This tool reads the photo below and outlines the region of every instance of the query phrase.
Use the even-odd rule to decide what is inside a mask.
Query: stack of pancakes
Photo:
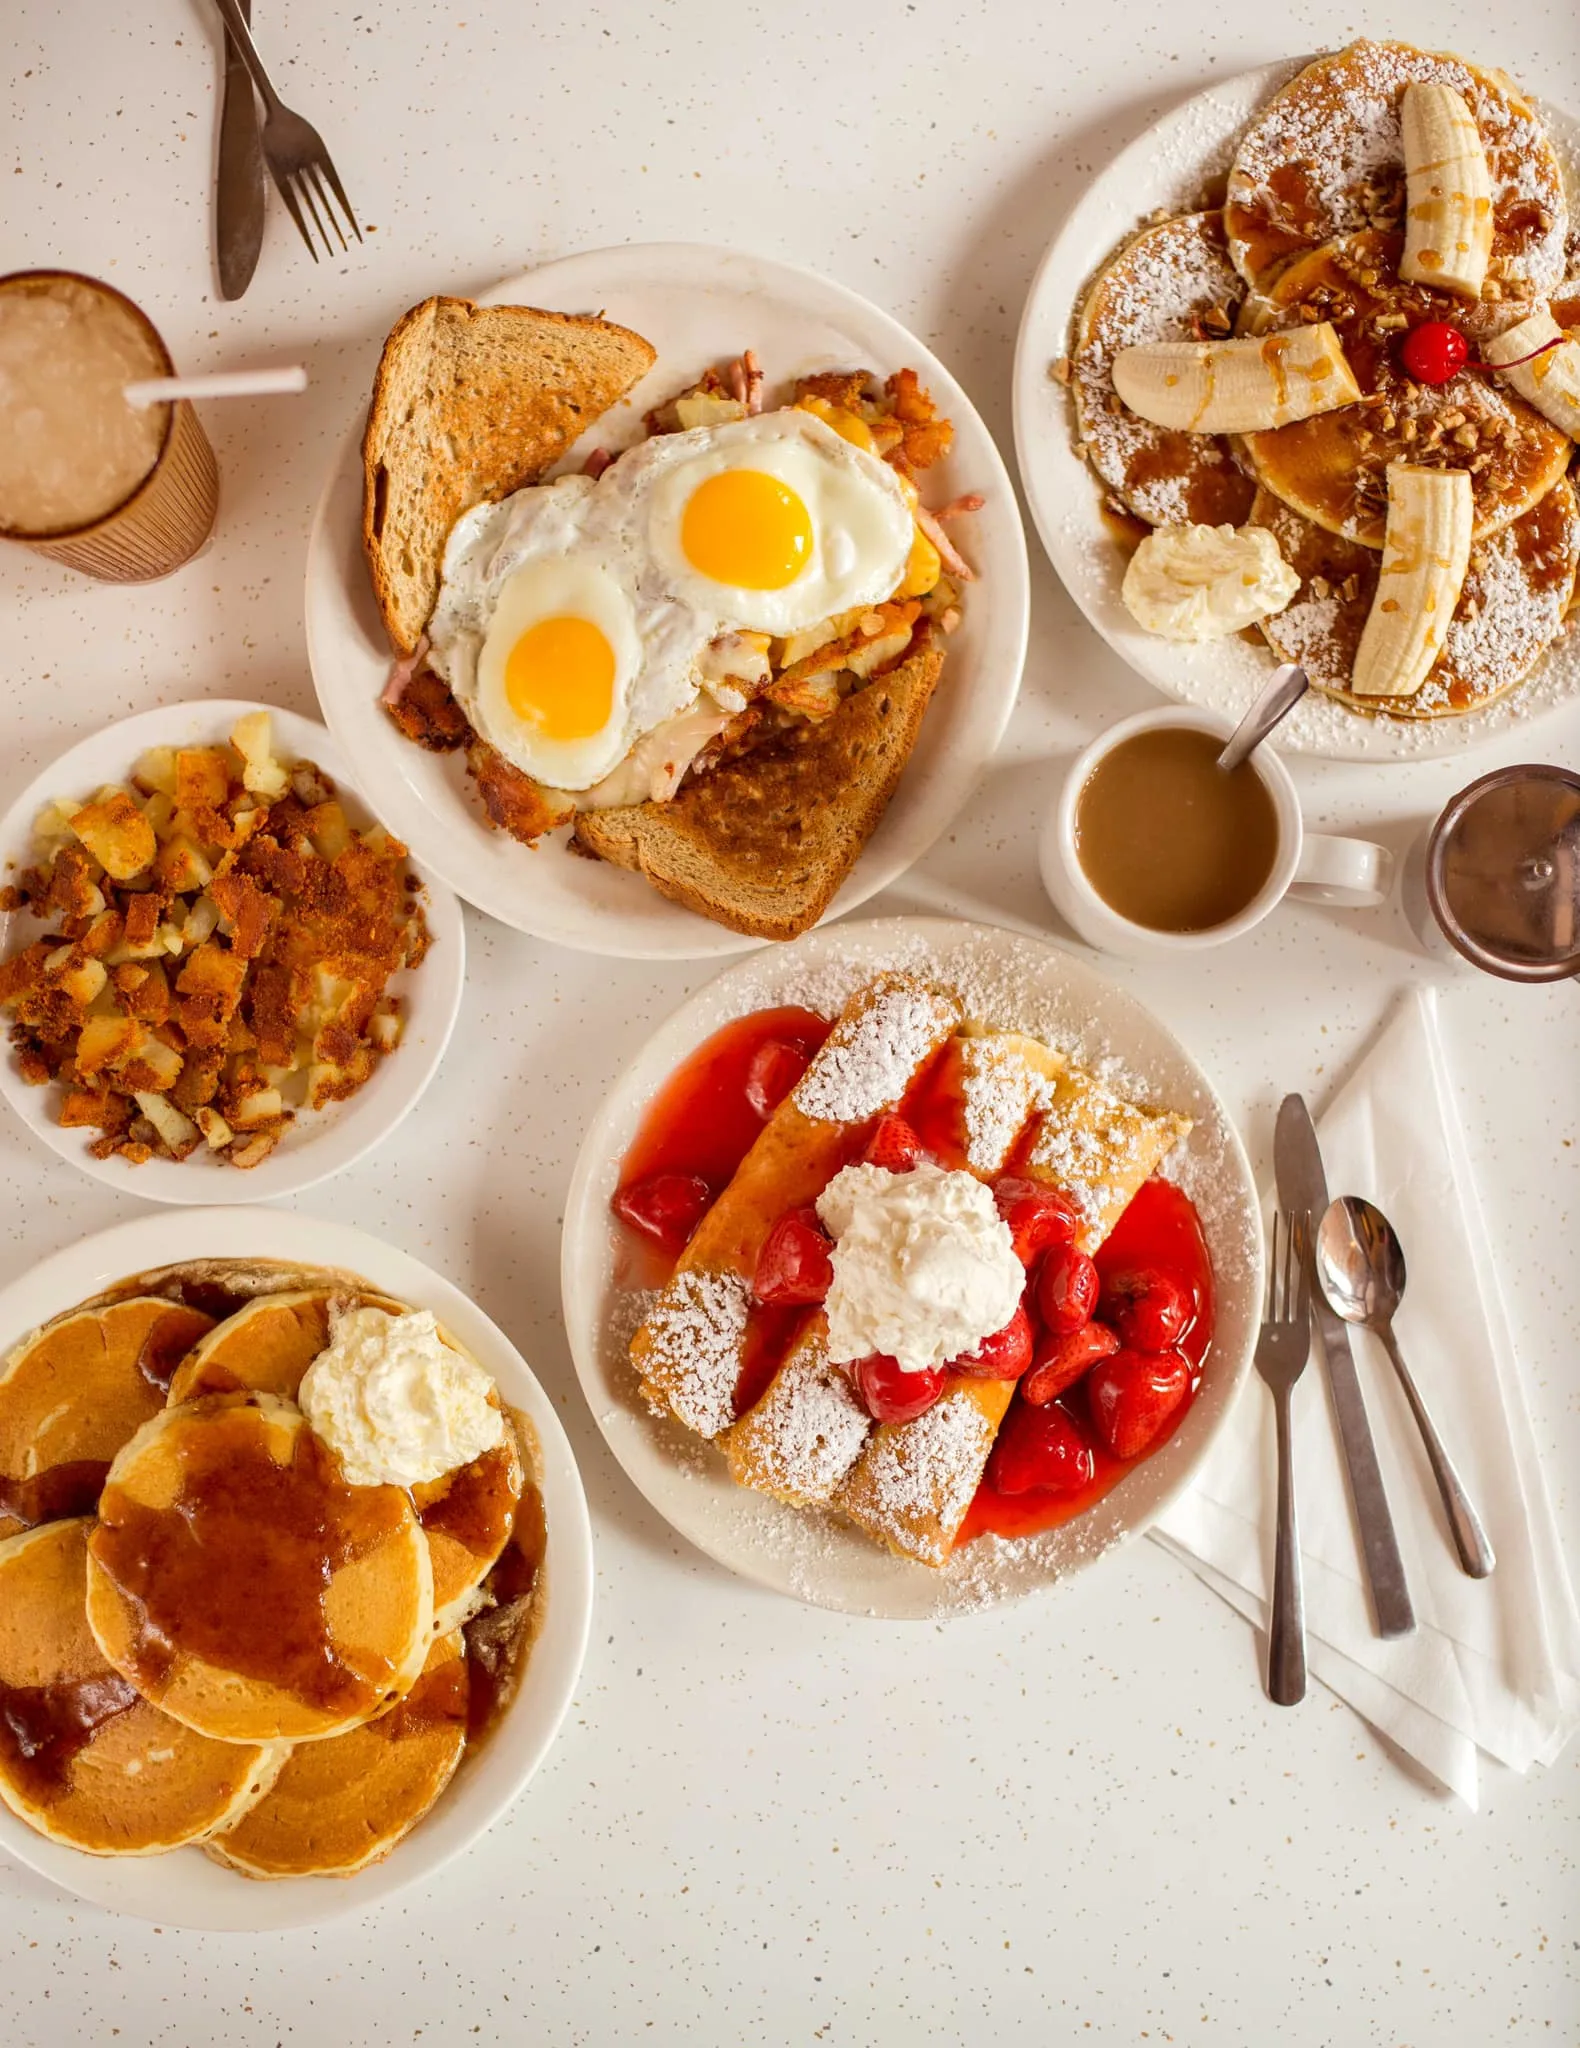
[[[1561,167],[1538,114],[1505,76],[1400,43],[1360,42],[1306,66],[1268,102],[1240,140],[1224,205],[1152,222],[1124,246],[1094,282],[1077,313],[1069,369],[1081,446],[1114,508],[1145,525],[1251,523],[1270,529],[1302,582],[1291,604],[1259,629],[1279,659],[1300,661],[1315,686],[1359,710],[1425,720],[1470,712],[1522,682],[1565,624],[1580,562],[1580,516],[1570,475],[1574,443],[1474,360],[1478,345],[1549,305],[1561,327],[1580,333],[1580,279],[1566,280],[1567,206]],[[1157,427],[1128,411],[1112,385],[1113,358],[1126,347],[1266,332],[1329,320],[1364,395],[1362,403],[1250,436],[1195,435]],[[1471,474],[1476,520],[1471,564],[1441,655],[1412,698],[1360,697],[1351,688],[1355,652],[1375,593],[1384,532],[1387,464],[1394,461],[1462,468]],[[1445,83],[1463,96],[1476,121],[1492,170],[1494,238],[1490,271],[1479,304],[1399,280],[1405,178],[1398,106],[1412,81]],[[1448,382],[1431,387],[1408,378],[1398,360],[1399,336],[1425,321],[1450,321],[1467,336],[1473,360]]]
[[[529,1629],[542,1527],[512,1422],[500,1446],[427,1487],[351,1486],[294,1403],[304,1372],[329,1341],[331,1311],[341,1305],[403,1309],[348,1277],[252,1267],[217,1282],[193,1267],[146,1278],[137,1290],[82,1306],[24,1340],[0,1366],[0,1799],[42,1835],[92,1854],[147,1855],[201,1842],[215,1859],[251,1876],[348,1875],[387,1854],[443,1793],[473,1733],[512,1690]]]

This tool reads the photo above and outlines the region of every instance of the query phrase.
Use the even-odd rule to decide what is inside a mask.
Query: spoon
[[[1281,664],[1236,727],[1217,758],[1216,767],[1226,773],[1240,766],[1272,731],[1309,689],[1309,679],[1301,665]]]
[[[1324,1294],[1339,1317],[1373,1332],[1384,1344],[1420,1430],[1464,1571],[1474,1578],[1486,1578],[1494,1569],[1495,1557],[1484,1528],[1439,1437],[1398,1346],[1391,1324],[1405,1291],[1406,1265],[1399,1239],[1380,1209],[1360,1198],[1351,1196],[1334,1199],[1323,1216],[1317,1235],[1316,1264]]]

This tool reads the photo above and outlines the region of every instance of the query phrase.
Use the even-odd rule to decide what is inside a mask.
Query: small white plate
[[[897,321],[843,286],[786,265],[703,245],[629,245],[578,255],[511,279],[481,295],[483,303],[525,303],[572,313],[600,313],[643,334],[658,349],[657,363],[625,402],[592,425],[561,466],[575,468],[594,445],[619,450],[639,437],[641,416],[711,366],[752,346],[764,365],[770,393],[800,374],[831,367],[914,368],[955,427],[954,451],[929,474],[929,496],[939,503],[968,490],[982,491],[987,503],[962,529],[962,547],[977,569],[933,704],[889,810],[827,915],[834,918],[874,896],[921,856],[959,812],[1003,733],[1020,683],[1029,609],[1026,545],[1011,483],[991,436],[961,387],[939,361]],[[519,930],[581,950],[638,958],[698,958],[744,951],[757,943],[665,900],[636,874],[569,854],[563,832],[530,850],[490,827],[468,785],[461,756],[426,753],[399,733],[377,702],[391,663],[361,546],[361,414],[350,428],[319,505],[309,544],[305,599],[309,656],[324,716],[359,770],[362,787],[387,826],[466,900]]]
[[[0,1292],[0,1352],[49,1319],[139,1273],[187,1260],[258,1258],[351,1271],[384,1294],[431,1310],[495,1380],[505,1402],[530,1418],[541,1451],[540,1481],[548,1533],[543,1620],[519,1694],[475,1755],[466,1759],[437,1807],[384,1861],[349,1879],[300,1878],[258,1882],[221,1868],[195,1847],[150,1859],[92,1857],[38,1836],[0,1803],[0,1851],[78,1896],[139,1919],[183,1928],[256,1932],[315,1924],[369,1908],[409,1885],[429,1879],[476,1841],[519,1796],[548,1752],[568,1708],[584,1659],[594,1598],[591,1532],[580,1475],[554,1406],[512,1343],[467,1296],[420,1261],[352,1227],[287,1211],[233,1208],[147,1216],[98,1234],[48,1258]]]
[[[674,1013],[617,1081],[583,1142],[569,1191],[562,1242],[562,1296],[566,1329],[584,1393],[614,1455],[642,1494],[682,1535],[730,1570],[810,1605],[894,1619],[942,1617],[1050,1585],[1148,1527],[1189,1482],[1225,1419],[1250,1363],[1260,1312],[1262,1257],[1256,1190],[1243,1148],[1209,1080],[1171,1033],[1133,997],[1056,947],[993,927],[922,918],[898,918],[836,926],[731,967]],[[622,1159],[659,1087],[701,1041],[734,1017],[777,1004],[800,1004],[831,1015],[854,989],[884,967],[905,967],[959,987],[970,1011],[984,1020],[1042,1036],[1155,1100],[1192,1115],[1195,1126],[1170,1167],[1197,1203],[1213,1261],[1218,1293],[1216,1336],[1201,1389],[1177,1432],[1084,1515],[1059,1529],[1014,1543],[979,1538],[938,1571],[888,1554],[830,1515],[801,1512],[731,1483],[722,1456],[670,1418],[653,1418],[639,1395],[627,1348],[643,1299],[617,1287],[619,1231],[609,1211]]]
[[[1044,548],[1077,605],[1124,661],[1168,696],[1238,717],[1271,672],[1275,656],[1238,638],[1192,648],[1143,632],[1120,600],[1125,558],[1102,519],[1100,483],[1076,451],[1069,392],[1050,376],[1051,365],[1068,352],[1073,316],[1093,276],[1156,207],[1183,211],[1208,179],[1227,172],[1244,126],[1281,84],[1310,60],[1304,57],[1269,65],[1195,94],[1143,133],[1098,175],[1066,220],[1036,272],[1021,320],[1013,376],[1014,432],[1022,483]],[[1506,697],[1464,717],[1423,721],[1367,717],[1314,690],[1279,727],[1278,746],[1327,758],[1383,762],[1463,753],[1509,727],[1580,695],[1580,635],[1571,632],[1548,647],[1531,678]],[[1571,161],[1580,160],[1580,122],[1545,105],[1542,110],[1557,148]]]
[[[450,891],[412,863],[424,887],[423,905],[434,943],[419,968],[397,975],[389,986],[405,1007],[403,1039],[355,1096],[317,1112],[303,1111],[260,1166],[243,1172],[201,1148],[182,1163],[155,1157],[137,1166],[116,1155],[100,1161],[89,1151],[93,1131],[62,1128],[54,1118],[60,1089],[26,1084],[12,1052],[0,1056],[0,1090],[30,1130],[64,1160],[105,1184],[146,1199],[179,1204],[248,1203],[296,1194],[351,1165],[392,1133],[420,1099],[436,1071],[458,1017],[465,976],[465,936],[461,906]],[[142,751],[154,746],[224,742],[241,716],[259,709],[270,713],[277,753],[287,761],[312,760],[334,780],[352,823],[361,829],[374,823],[337,743],[322,725],[293,713],[248,701],[215,699],[170,705],[120,721],[63,754],[31,782],[0,819],[0,878],[8,881],[33,860],[33,822],[52,797],[87,799],[102,785],[125,781]],[[43,928],[23,912],[0,913],[0,958]]]

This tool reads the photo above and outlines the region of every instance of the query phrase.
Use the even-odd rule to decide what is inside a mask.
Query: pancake
[[[1397,280],[1402,238],[1368,230],[1304,256],[1285,270],[1269,294],[1274,328],[1300,324],[1304,315],[1331,321],[1367,402],[1245,437],[1245,449],[1262,485],[1297,512],[1333,533],[1380,550],[1386,522],[1386,468],[1392,460],[1464,468],[1471,474],[1478,539],[1521,516],[1545,495],[1566,470],[1574,446],[1564,434],[1494,378],[1466,369],[1439,387],[1410,380],[1397,357],[1401,334],[1425,320],[1450,320],[1473,342],[1516,323],[1528,309],[1518,302],[1465,308],[1444,295]]]
[[[1122,405],[1110,375],[1115,355],[1128,346],[1230,335],[1245,289],[1230,260],[1219,213],[1198,213],[1167,220],[1143,230],[1121,250],[1091,286],[1077,319],[1070,378],[1084,454],[1094,470],[1124,508],[1150,525],[1189,522],[1240,525],[1247,515],[1254,490],[1224,438],[1159,428]]]
[[[1261,632],[1280,659],[1303,665],[1314,686],[1360,710],[1413,719],[1443,718],[1473,710],[1510,690],[1524,678],[1560,630],[1574,591],[1580,548],[1580,518],[1572,485],[1564,478],[1528,513],[1475,546],[1461,596],[1439,657],[1418,694],[1400,699],[1355,696],[1349,688],[1354,659],[1377,586],[1379,555],[1321,530],[1265,493],[1259,493],[1251,518],[1274,533],[1284,556],[1302,577],[1301,587],[1285,611],[1263,622]]]
[[[135,1297],[103,1309],[70,1313],[26,1339],[0,1366],[0,1539],[49,1521],[91,1511],[111,1461],[134,1434],[163,1406],[171,1368],[212,1325],[212,1317],[162,1298]]]
[[[1174,1112],[1148,1109],[1114,1093],[1087,1070],[1071,1064],[1056,1077],[1052,1103],[1044,1110],[1019,1171],[1064,1193],[1081,1214],[1074,1242],[1090,1256],[1100,1247],[1145,1181],[1153,1174],[1176,1143],[1188,1135],[1192,1120]]]
[[[145,1701],[106,1663],[88,1629],[84,1606],[88,1520],[60,1521],[0,1545],[0,1797],[25,1823],[53,1841],[96,1855],[150,1855],[178,1847],[236,1822],[271,1784],[289,1752],[286,1746],[218,1742],[193,1732]]]
[[[522,1462],[508,1419],[504,1441],[451,1474],[411,1489],[419,1520],[429,1544],[433,1584],[434,1630],[442,1635],[459,1626],[474,1606],[477,1590],[509,1540],[524,1482]]]
[[[109,1662],[175,1719],[222,1740],[322,1739],[360,1725],[411,1689],[430,1647],[433,1607],[429,1551],[408,1492],[389,1486],[350,1486],[298,1410],[266,1393],[212,1397],[164,1411],[141,1429],[114,1462],[99,1505],[100,1523],[90,1539],[87,1608],[92,1633]]]
[[[180,1367],[169,1386],[172,1406],[207,1394],[256,1389],[294,1403],[304,1373],[329,1342],[330,1306],[377,1306],[399,1314],[399,1305],[373,1292],[319,1287],[264,1296],[244,1307],[216,1326]]]
[[[207,1848],[212,1858],[250,1877],[348,1876],[384,1858],[427,1813],[446,1787],[466,1746],[470,1673],[459,1631],[438,1638],[422,1673],[404,1701],[371,1724],[328,1740],[297,1747],[267,1793]]]
[[[1291,257],[1369,226],[1397,227],[1404,216],[1404,164],[1399,111],[1405,86],[1413,82],[1444,83],[1463,95],[1477,124],[1491,169],[1494,233],[1490,278],[1527,293],[1551,291],[1563,275],[1567,212],[1561,166],[1537,112],[1508,79],[1447,54],[1427,53],[1405,43],[1360,40],[1307,66],[1274,96],[1245,130],[1230,175],[1225,215],[1232,257],[1243,278],[1263,288]]]

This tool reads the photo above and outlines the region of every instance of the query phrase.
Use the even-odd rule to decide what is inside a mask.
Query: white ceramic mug
[[[1272,869],[1260,890],[1238,914],[1208,929],[1188,933],[1157,930],[1124,918],[1101,897],[1081,867],[1076,847],[1076,813],[1080,794],[1097,764],[1116,746],[1140,733],[1180,727],[1229,738],[1234,721],[1204,709],[1177,707],[1141,714],[1117,724],[1080,754],[1071,767],[1041,836],[1040,867],[1046,890],[1058,911],[1081,938],[1099,951],[1140,958],[1173,956],[1225,943],[1253,929],[1287,894],[1340,906],[1373,907],[1386,901],[1392,883],[1393,855],[1386,849],[1367,841],[1305,833],[1297,791],[1287,769],[1266,744],[1251,759],[1273,802],[1278,820],[1278,847]]]

